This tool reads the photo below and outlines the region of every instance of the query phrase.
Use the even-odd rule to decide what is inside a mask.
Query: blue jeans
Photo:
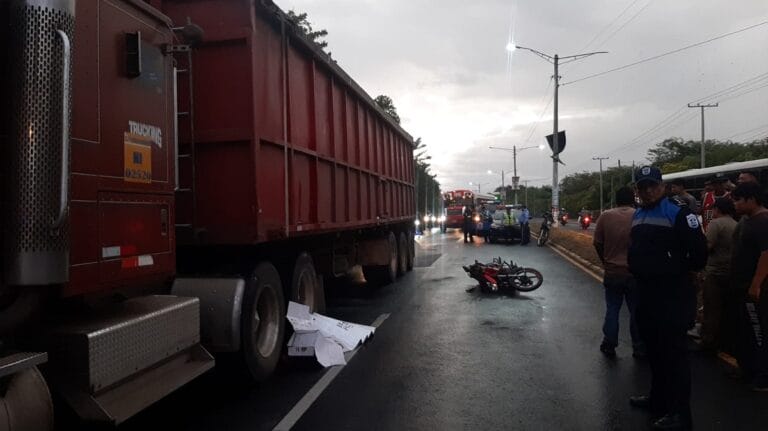
[[[637,294],[637,287],[635,279],[630,275],[623,275],[606,273],[604,280],[605,291],[606,311],[603,327],[603,332],[604,336],[603,343],[610,346],[614,347],[618,346],[619,324],[619,316],[622,305],[625,300],[630,313],[630,332],[634,351],[642,348],[642,342],[637,324],[635,320],[635,314]]]

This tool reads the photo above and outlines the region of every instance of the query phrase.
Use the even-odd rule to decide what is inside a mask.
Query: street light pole
[[[559,91],[559,75],[558,71],[559,67],[559,56],[555,53],[554,60],[554,109],[553,132],[553,156],[552,201],[552,213],[555,220],[559,220],[559,210],[560,206],[559,199],[559,176],[558,171],[559,153],[558,128],[559,114],[558,116],[559,99],[558,95]],[[553,224],[557,227],[557,222]]]
[[[558,131],[559,85],[559,68],[560,60],[568,60],[563,64],[578,60],[592,55],[606,53],[606,51],[592,52],[561,57],[557,54],[553,56],[548,55],[534,49],[515,45],[512,49],[524,49],[530,51],[554,65],[554,108],[553,131],[553,140],[552,144],[553,150],[552,201],[552,215],[557,220],[559,216],[559,210],[560,206],[559,199],[559,181],[558,174],[559,152]],[[511,49],[509,45],[507,49]]]
[[[609,157],[594,157],[591,159],[600,161],[599,162],[600,168],[600,172],[599,176],[600,180],[600,194],[599,198],[600,206],[600,215],[602,212],[604,207],[603,202],[603,176],[602,161],[605,160],[609,159]]]
[[[514,204],[517,205],[518,203],[517,194],[517,190],[519,181],[519,177],[517,176],[516,157],[518,151],[517,147],[514,144],[511,149],[506,147],[501,147],[489,146],[489,149],[509,151],[513,151],[513,188]],[[542,145],[533,145],[535,146],[521,147],[519,150],[521,152],[526,149],[535,148],[543,149],[545,147]],[[504,174],[502,170],[502,188],[504,185]]]

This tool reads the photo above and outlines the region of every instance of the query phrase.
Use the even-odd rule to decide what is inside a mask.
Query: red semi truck
[[[0,289],[0,430],[51,429],[53,414],[49,386],[83,419],[120,423],[212,367],[215,353],[232,357],[255,382],[270,376],[285,344],[286,301],[300,301],[320,311],[324,308],[323,278],[344,275],[359,264],[369,282],[386,283],[413,268],[414,175],[412,139],[334,61],[312,42],[270,0],[0,0],[0,139],[4,153],[0,164],[3,262]]]

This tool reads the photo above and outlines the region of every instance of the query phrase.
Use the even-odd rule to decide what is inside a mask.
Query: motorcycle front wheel
[[[523,292],[530,292],[540,287],[543,282],[543,276],[539,271],[533,268],[520,268],[512,280],[512,282],[516,290]]]
[[[539,236],[537,242],[537,246],[541,246],[545,245],[548,240],[549,232],[548,230],[544,230],[539,233]]]

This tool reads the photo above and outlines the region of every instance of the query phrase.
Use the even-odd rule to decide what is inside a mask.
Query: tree
[[[389,115],[390,115],[397,124],[400,124],[400,118],[395,107],[391,98],[385,95],[379,95],[374,99],[378,106],[383,110]]]
[[[415,145],[414,156],[416,180],[415,188],[416,206],[417,214],[422,215],[432,211],[438,212],[441,206],[441,198],[440,183],[436,180],[436,176],[430,172],[431,167],[429,161],[432,157],[426,154],[426,147],[421,138],[417,138],[414,143]]]
[[[311,23],[308,19],[308,15],[305,12],[297,14],[292,10],[289,10],[287,14],[289,18],[306,37],[324,49],[328,46],[327,42],[323,40],[328,34],[327,30],[324,29],[320,30],[314,30]]]

